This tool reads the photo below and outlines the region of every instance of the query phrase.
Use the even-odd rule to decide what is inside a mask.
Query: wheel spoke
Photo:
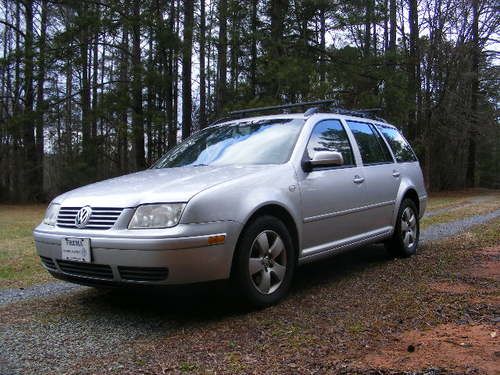
[[[401,229],[403,233],[407,231],[408,231],[409,227],[406,221],[402,221],[401,224]]]
[[[262,276],[259,284],[258,285],[259,289],[264,293],[268,293],[270,289],[271,285],[271,276],[269,271],[268,270],[264,270],[264,272],[262,272]]]
[[[411,214],[409,219],[408,222],[410,227],[413,228],[414,228],[416,223],[416,219],[414,214]]]
[[[253,275],[263,270],[264,268],[264,266],[261,259],[259,258],[250,258],[249,263],[249,269],[250,275]]]
[[[402,221],[407,222],[408,220],[408,208],[406,208],[403,212],[402,217]]]
[[[405,247],[409,247],[410,241],[410,231],[409,231],[405,233],[404,236],[403,242]]]
[[[274,242],[269,250],[272,260],[273,259],[277,258],[282,252],[284,249],[284,245],[280,237],[276,237],[275,241]]]
[[[284,277],[286,272],[286,267],[277,263],[276,262],[270,270],[277,278],[279,281],[283,280]]]
[[[262,255],[266,254],[268,252],[269,248],[269,243],[268,238],[266,232],[263,232],[259,234],[256,239],[260,251],[258,252]]]
[[[413,244],[414,240],[414,235],[413,231],[410,230],[409,233],[409,243],[412,244]]]

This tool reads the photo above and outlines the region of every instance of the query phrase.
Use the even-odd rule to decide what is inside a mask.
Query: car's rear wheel
[[[263,307],[278,303],[289,291],[296,264],[296,255],[291,237],[285,225],[278,219],[272,216],[262,216],[251,222],[244,230],[240,239],[233,265],[233,274],[242,295],[246,301],[257,307]]]
[[[393,236],[386,244],[387,249],[392,256],[401,257],[407,257],[415,254],[418,246],[420,230],[418,212],[415,203],[410,199],[404,199],[401,204],[399,210],[396,224]]]

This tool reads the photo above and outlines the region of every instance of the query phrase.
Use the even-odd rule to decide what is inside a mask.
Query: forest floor
[[[430,374],[445,373],[499,373],[500,353],[499,335],[500,307],[500,193],[491,191],[476,190],[432,195],[427,214],[422,221],[422,242],[417,255],[407,259],[390,259],[381,245],[365,247],[299,268],[291,295],[279,305],[263,310],[249,311],[236,303],[224,285],[169,290],[162,293],[137,293],[129,291],[102,291],[49,280],[35,256],[30,231],[43,215],[43,208],[30,206],[0,206],[0,374],[44,374],[48,373],[89,374],[114,373],[138,374],[203,373],[231,374],[242,373],[271,374],[362,373],[385,374],[418,372]]]

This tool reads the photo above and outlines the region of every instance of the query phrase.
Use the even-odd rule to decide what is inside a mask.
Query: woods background
[[[500,77],[498,61],[500,7],[495,0],[201,0],[194,1],[134,0],[70,1],[66,0],[0,0],[0,201],[32,201],[49,199],[58,193],[86,183],[145,168],[176,143],[232,109],[322,99],[336,99],[339,105],[348,109],[382,107],[381,116],[400,127],[416,149],[429,189],[450,189],[468,186],[500,187],[500,132],[498,112]]]

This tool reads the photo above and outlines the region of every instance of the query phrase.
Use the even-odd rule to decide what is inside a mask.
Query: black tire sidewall
[[[275,217],[266,215],[257,218],[251,222],[244,228],[237,247],[233,264],[233,277],[238,284],[238,288],[244,299],[255,307],[264,307],[272,305],[278,302],[288,294],[290,288],[296,265],[296,252],[290,235],[284,223]],[[285,248],[287,259],[287,268],[284,279],[278,289],[271,294],[265,295],[258,291],[251,280],[248,265],[249,258],[252,245],[256,237],[265,230],[271,230],[275,232],[282,238]]]

